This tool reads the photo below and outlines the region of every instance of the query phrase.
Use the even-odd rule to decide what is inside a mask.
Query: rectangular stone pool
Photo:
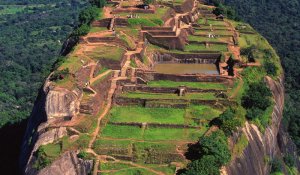
[[[218,75],[219,73],[215,64],[188,64],[170,63],[159,63],[154,66],[153,70],[159,73],[170,74],[197,74]]]

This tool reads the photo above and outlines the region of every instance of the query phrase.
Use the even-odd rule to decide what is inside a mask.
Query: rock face
[[[59,174],[68,175],[84,175],[89,173],[92,169],[93,165],[93,161],[91,160],[84,160],[77,158],[77,153],[75,152],[66,152],[57,160],[52,163],[51,165],[41,170],[38,174],[41,175],[54,175],[52,174],[61,175]]]
[[[79,95],[76,91],[72,92],[68,90],[64,89],[60,89],[56,90],[50,90],[47,95],[46,100],[46,111],[48,119],[51,119],[61,117],[70,117],[75,116],[78,111],[79,101],[77,100]]]
[[[28,123],[22,146],[22,154],[20,158],[20,163],[21,169],[24,174],[49,174],[49,172],[58,172],[57,174],[66,174],[64,173],[58,173],[61,172],[66,172],[69,174],[75,174],[78,172],[84,172],[88,171],[91,165],[84,161],[80,161],[76,156],[73,155],[76,153],[67,153],[56,161],[50,166],[40,172],[33,168],[33,165],[36,158],[34,155],[35,151],[42,145],[45,145],[53,142],[67,135],[66,127],[61,127],[49,128],[49,126],[55,122],[64,120],[69,119],[76,115],[79,110],[79,101],[81,94],[79,90],[70,91],[66,89],[53,89],[48,81],[46,81],[45,85],[40,91],[38,97],[36,101],[30,118]],[[70,168],[67,172],[65,168]]]
[[[265,133],[261,133],[255,125],[247,123],[243,130],[247,137],[249,141],[248,146],[244,150],[241,156],[238,157],[231,161],[230,164],[223,168],[222,174],[235,175],[241,175],[239,174],[248,175],[264,175],[270,173],[270,167],[268,164],[268,160],[270,160],[276,156],[281,156],[281,151],[279,147],[286,148],[288,142],[291,142],[291,140],[287,139],[289,137],[285,137],[286,142],[280,139],[284,132],[280,129],[284,103],[284,95],[283,76],[277,82],[268,77],[265,80],[272,92],[275,101],[275,105],[273,111],[271,124],[266,128]],[[296,155],[295,148],[293,148],[289,150],[289,152],[295,152],[290,155]]]

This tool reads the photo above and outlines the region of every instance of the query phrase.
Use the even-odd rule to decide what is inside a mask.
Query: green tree
[[[90,26],[87,24],[82,24],[80,27],[73,31],[72,35],[75,36],[79,37],[80,36],[84,36],[88,34],[90,30]]]
[[[100,8],[103,8],[107,3],[107,1],[105,0],[93,0],[93,4]]]
[[[277,75],[277,72],[278,68],[275,64],[275,63],[271,61],[267,58],[263,59],[265,60],[263,64],[264,69],[266,70],[267,74],[273,76]]]
[[[90,6],[86,8],[81,11],[79,15],[79,20],[81,23],[82,24],[89,24],[94,20],[100,15],[100,9],[95,6]]]
[[[215,157],[215,160],[217,164],[221,165],[225,164],[230,160],[231,156],[230,152],[227,145],[227,138],[223,132],[221,131],[218,131],[211,133],[211,135],[207,136],[201,138],[199,142],[200,151],[199,151],[201,155],[211,155]]]
[[[247,109],[256,108],[260,108],[258,109],[264,110],[271,105],[271,100],[270,98],[272,94],[270,90],[266,85],[264,82],[255,82],[257,83],[252,83],[249,85],[249,89],[243,94],[242,101],[242,106]]]
[[[214,156],[210,155],[206,155],[208,156],[204,156],[200,159],[192,162],[187,165],[187,171],[184,173],[182,174],[187,175],[218,175],[220,174],[219,167],[220,166],[217,162]]]

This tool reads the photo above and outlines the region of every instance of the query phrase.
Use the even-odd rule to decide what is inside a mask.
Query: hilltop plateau
[[[111,1],[107,2],[100,0],[83,10],[79,17],[80,24],[65,43],[62,52],[63,56],[56,61],[53,72],[49,75],[40,92],[31,115],[22,147],[23,153],[20,161],[25,174],[194,174],[257,174],[261,175],[273,173],[298,174],[299,163],[295,147],[290,140],[283,140],[279,146],[277,136],[281,121],[284,101],[283,72],[279,58],[266,39],[259,34],[247,23],[236,21],[236,17],[230,13],[230,8],[219,4],[208,4],[203,1],[187,0],[165,1]],[[285,153],[296,163],[292,164],[287,163]],[[279,169],[274,168],[279,163],[283,166]]]

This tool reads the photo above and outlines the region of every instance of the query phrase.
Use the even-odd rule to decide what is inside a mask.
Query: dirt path
[[[243,82],[244,84],[242,77],[239,75],[237,75],[238,80],[239,78],[239,83],[237,87],[235,89],[231,96],[228,98],[232,99],[235,98],[240,90],[243,86]]]
[[[112,103],[112,97],[116,88],[116,82],[118,82],[114,79],[118,77],[118,75],[119,71],[115,71],[114,74],[114,78],[113,78],[111,83],[111,87],[108,93],[107,104],[104,110],[100,116],[99,117],[97,121],[97,126],[95,130],[91,135],[92,135],[92,138],[89,143],[88,147],[90,150],[94,142],[95,141],[100,129],[100,123],[102,118],[104,118],[109,111],[111,107]]]
[[[99,79],[110,73],[112,70],[108,70],[104,72],[93,78],[91,78],[89,82],[91,83],[89,84],[92,84]]]

